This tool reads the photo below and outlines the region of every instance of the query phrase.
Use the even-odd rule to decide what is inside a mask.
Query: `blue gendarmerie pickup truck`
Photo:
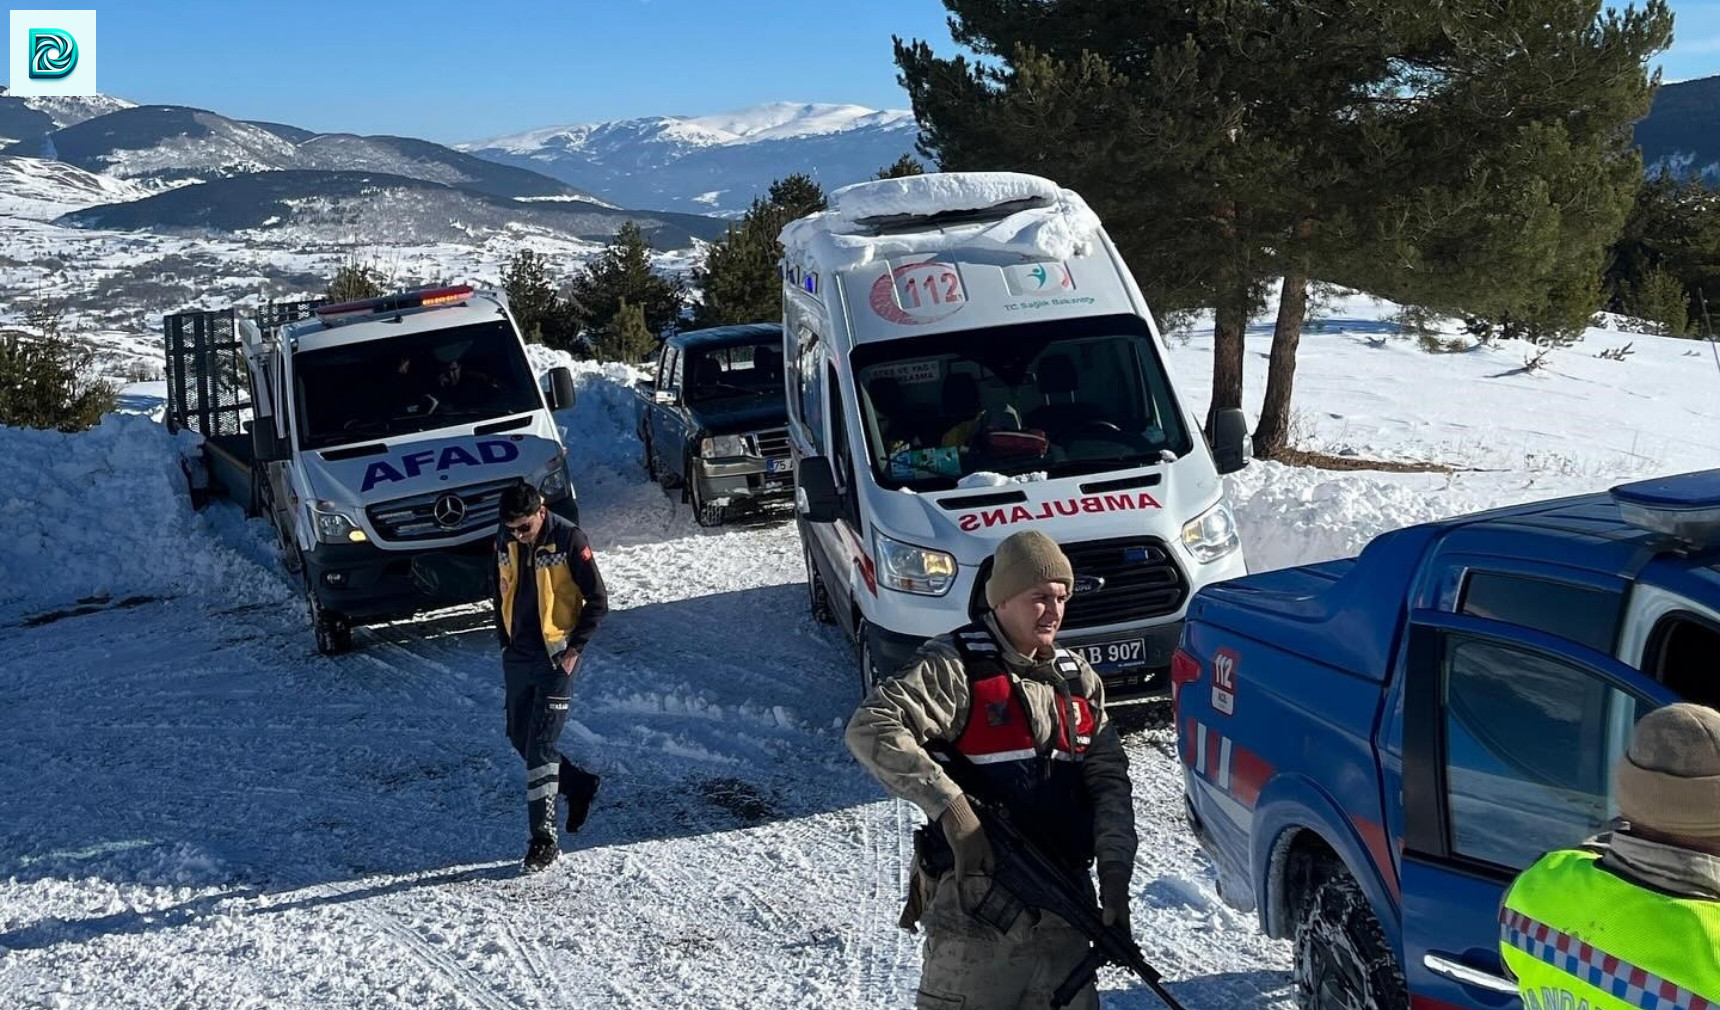
[[[1206,587],[1193,599],[1170,673],[1190,824],[1218,871],[1220,896],[1241,911],[1256,910],[1267,935],[1293,939],[1297,998],[1300,1008],[1512,1009],[1520,1005],[1498,955],[1500,903],[1507,883],[1541,854],[1603,831],[1617,811],[1610,778],[1638,717],[1676,699],[1720,705],[1720,469],[1622,485],[1609,492],[1531,504],[1396,530],[1378,537],[1356,558],[1251,575]]]

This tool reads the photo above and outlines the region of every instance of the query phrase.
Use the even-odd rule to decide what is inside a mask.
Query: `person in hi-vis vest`
[[[1593,1010],[1700,1010],[1720,1007],[1720,711],[1682,702],[1653,711],[1638,722],[1629,749],[1613,774],[1620,817],[1612,832],[1589,840],[1581,848],[1551,851],[1525,870],[1509,888],[1500,911],[1502,957],[1517,981],[1525,1010],[1560,1010],[1585,1006]]]

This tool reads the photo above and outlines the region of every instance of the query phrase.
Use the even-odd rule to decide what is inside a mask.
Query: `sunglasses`
[[[504,528],[511,534],[518,536],[529,532],[535,520],[535,516],[517,525],[504,523]]]

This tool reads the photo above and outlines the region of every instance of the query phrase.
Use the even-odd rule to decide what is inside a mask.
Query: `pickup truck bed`
[[[1265,933],[1294,940],[1299,1006],[1365,1006],[1388,1010],[1504,1010],[1521,1005],[1498,957],[1498,903],[1513,877],[1550,848],[1570,847],[1607,828],[1613,769],[1641,715],[1673,700],[1720,705],[1711,667],[1720,645],[1720,470],[1622,486],[1612,492],[1514,507],[1402,529],[1377,537],[1356,559],[1252,575],[1206,587],[1191,601],[1173,671],[1173,694],[1190,823],[1218,872],[1220,896],[1239,910],[1257,910]],[[1336,951],[1360,961],[1347,971]]]

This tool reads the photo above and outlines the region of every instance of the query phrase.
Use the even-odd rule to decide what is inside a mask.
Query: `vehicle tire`
[[[253,462],[251,467],[250,486],[244,514],[247,519],[267,514],[269,494],[267,472],[261,464]]]
[[[1405,976],[1364,892],[1351,875],[1337,864],[1330,864],[1330,873],[1305,899],[1295,934],[1293,972],[1298,1010],[1408,1010],[1409,1000]]]
[[[809,598],[809,609],[812,617],[818,623],[829,624],[834,622],[834,615],[831,609],[828,591],[816,566],[810,548],[803,544],[803,555],[806,567]]]
[[[858,667],[861,690],[861,694],[863,698],[870,694],[880,679],[871,640],[869,623],[861,618],[856,628],[856,636],[858,656]]]
[[[646,437],[643,441],[644,461],[647,476],[650,481],[666,489],[669,485],[666,472],[656,453],[654,445],[650,438]]]
[[[324,655],[339,655],[352,649],[352,634],[350,622],[345,616],[328,611],[320,604],[310,586],[308,566],[303,566],[306,574],[305,589],[317,651]]]
[[[723,525],[727,517],[727,506],[709,504],[704,500],[697,477],[692,476],[692,468],[689,464],[687,485],[689,490],[690,501],[697,524],[703,527],[715,527]]]

